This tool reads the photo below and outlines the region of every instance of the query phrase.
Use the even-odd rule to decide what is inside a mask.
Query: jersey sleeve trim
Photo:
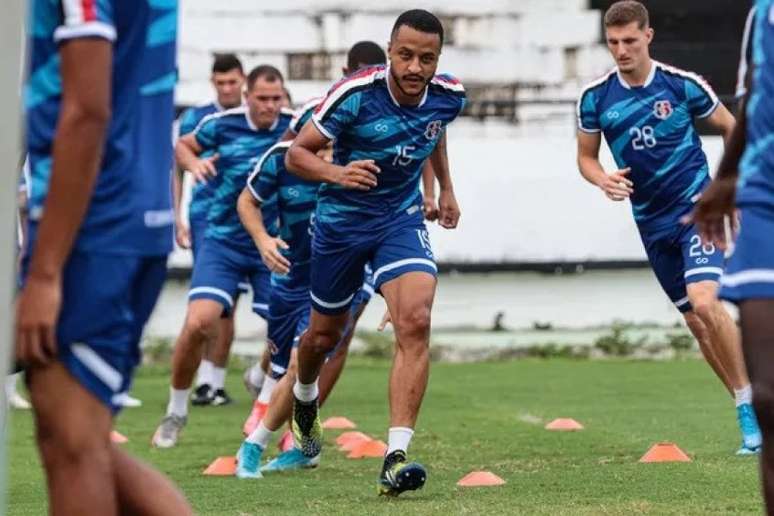
[[[333,87],[325,99],[320,104],[315,112],[313,119],[324,122],[346,98],[373,83],[375,79],[384,77],[385,72],[383,67],[376,67],[372,68],[367,68],[350,76],[343,80]]]
[[[576,105],[576,116],[579,130],[580,130],[586,133],[593,134],[601,132],[601,129],[584,127],[583,124],[582,107],[585,96],[596,88],[602,85],[611,78],[612,74],[617,74],[617,69],[615,67],[604,75],[584,86],[578,98]]]
[[[667,72],[693,82],[707,95],[712,102],[713,107],[704,114],[698,117],[700,118],[708,116],[712,113],[719,103],[719,99],[710,85],[704,78],[697,74],[690,72],[668,65],[661,63],[657,63],[661,68]]]
[[[253,180],[260,174],[266,160],[273,155],[279,152],[284,152],[289,148],[293,141],[283,141],[277,143],[264,153],[264,154],[260,159],[249,176],[247,182],[247,187],[255,199],[264,204],[265,201],[252,186]]]
[[[322,101],[322,98],[315,98],[309,101],[308,101],[300,108],[295,112],[289,126],[290,131],[296,134],[300,134],[301,127],[298,127],[299,122],[305,118],[310,118],[306,116],[311,110],[312,114]]]
[[[707,118],[713,114],[719,106],[720,104],[719,100],[715,99],[715,101],[713,104],[710,109],[709,109],[705,112],[696,116],[696,118],[701,119]]]
[[[335,136],[330,133],[324,126],[321,121],[318,120],[317,116],[313,116],[311,119],[315,126],[324,136],[330,140],[336,140]]]
[[[105,39],[111,42],[115,41],[116,37],[116,31],[114,27],[106,23],[98,21],[92,21],[75,25],[63,25],[58,27],[54,32],[53,38],[56,43],[71,39],[93,37]]]
[[[745,95],[747,90],[746,82],[749,65],[751,58],[751,38],[753,33],[756,8],[754,5],[750,10],[747,17],[744,29],[743,38],[740,51],[740,58],[737,75],[737,81],[735,91],[735,96],[738,99]]]

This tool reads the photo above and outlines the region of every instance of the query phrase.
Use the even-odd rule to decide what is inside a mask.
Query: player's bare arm
[[[314,124],[306,123],[286,154],[286,167],[292,172],[305,180],[337,184],[349,189],[369,190],[377,185],[377,175],[381,171],[373,160],[362,160],[354,161],[344,166],[328,163],[316,154],[328,145],[329,140]]]
[[[423,213],[426,220],[433,221],[438,220],[438,207],[436,199],[435,184],[436,183],[435,174],[432,164],[432,160],[428,159],[423,166],[422,175],[423,207]]]
[[[730,135],[725,141],[725,149],[714,180],[703,194],[697,203],[691,216],[690,220],[696,224],[702,239],[712,243],[725,250],[728,244],[725,228],[725,218],[735,221],[735,196],[739,162],[745,149],[747,128],[745,107],[747,96],[740,101],[739,118],[734,125]]]
[[[734,117],[730,111],[720,102],[712,114],[708,117],[706,119],[710,126],[721,133],[723,137],[725,145],[728,145],[729,141],[734,129],[736,122]]]
[[[445,228],[450,229],[456,228],[461,214],[454,191],[448,161],[446,133],[444,132],[440,138],[429,159],[432,165],[432,169],[439,184],[439,190],[440,190],[438,203],[439,211],[438,217],[440,225]]]
[[[193,134],[188,134],[181,137],[178,141],[175,147],[175,157],[179,167],[190,172],[197,182],[205,183],[217,175],[217,170],[215,164],[220,155],[215,154],[206,158],[199,158],[204,149],[199,144]]]
[[[173,206],[175,217],[175,238],[177,245],[184,249],[189,249],[191,245],[190,229],[187,223],[183,220],[181,207],[182,203],[183,169],[176,165],[172,177],[172,184]]]
[[[601,189],[609,199],[616,201],[622,201],[628,198],[633,192],[633,183],[625,176],[630,172],[629,168],[618,170],[610,174],[606,173],[599,160],[599,152],[601,144],[601,133],[589,133],[582,131],[578,131],[577,139],[578,143],[577,162],[581,174],[588,182]]]
[[[106,40],[93,38],[68,41],[60,47],[62,83],[62,99],[60,115],[53,146],[53,161],[49,192],[46,200],[27,280],[18,302],[16,318],[16,359],[28,364],[45,365],[56,353],[55,328],[61,305],[61,273],[74,243],[75,237],[88,209],[102,157],[102,151],[110,119],[112,44]]]
[[[261,212],[261,202],[256,199],[246,187],[241,193],[237,202],[237,210],[241,221],[246,230],[250,235],[261,254],[262,260],[271,271],[282,274],[288,274],[291,264],[281,253],[279,249],[288,249],[288,244],[278,237],[273,237],[267,232]]]

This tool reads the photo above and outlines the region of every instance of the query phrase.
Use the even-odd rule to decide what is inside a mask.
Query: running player
[[[578,165],[584,178],[599,188],[613,201],[631,200],[634,217],[652,267],[663,289],[682,314],[708,362],[735,399],[739,425],[744,439],[739,454],[756,453],[762,442],[751,402],[751,390],[742,355],[738,331],[733,321],[716,297],[724,260],[722,250],[700,238],[694,227],[680,223],[710,181],[707,162],[693,120],[703,118],[728,139],[734,126],[734,118],[719,101],[709,85],[698,76],[652,60],[648,53],[653,34],[646,8],[639,2],[628,0],[614,3],[604,15],[608,47],[617,65],[615,69],[583,90],[578,103]],[[604,171],[598,158],[602,132],[620,169],[609,174]]]
[[[240,106],[245,79],[241,62],[234,54],[217,54],[213,62],[210,81],[216,93],[216,100],[187,110],[180,117],[178,131],[180,136],[192,133],[204,117]],[[221,318],[217,341],[212,345],[205,345],[204,356],[198,370],[196,385],[192,399],[193,405],[222,405],[230,403],[231,399],[225,390],[226,365],[234,335],[234,311],[232,310],[229,317]],[[188,224],[182,218],[182,205],[183,169],[178,166],[177,171],[173,178],[173,198],[175,202],[176,240],[178,245],[185,250],[191,248],[194,264],[203,241],[207,223],[207,214],[213,194],[213,186],[209,183],[198,181],[191,190],[191,199],[188,209]],[[249,286],[243,282],[240,291],[249,292]],[[238,297],[234,298],[235,305]]]
[[[318,375],[327,353],[336,347],[348,322],[350,305],[363,280],[365,263],[373,263],[375,288],[384,296],[396,329],[397,345],[390,381],[390,426],[387,451],[379,481],[380,493],[394,495],[424,486],[427,474],[422,465],[407,462],[406,454],[428,379],[430,314],[436,283],[436,266],[422,215],[422,197],[418,188],[423,164],[429,158],[440,184],[440,223],[447,228],[456,227],[460,215],[447,165],[445,128],[464,108],[464,90],[459,81],[447,75],[435,75],[443,41],[443,27],[435,15],[423,10],[410,10],[400,15],[393,28],[388,52],[390,65],[364,69],[335,84],[312,118],[314,123],[305,125],[286,153],[287,168],[308,180],[323,182],[316,209],[311,275],[313,308],[307,333],[302,338],[298,355],[298,377],[294,387],[293,427],[297,446],[310,458],[319,455],[323,443],[318,406]],[[334,164],[329,164],[315,154],[335,139]]]
[[[184,498],[164,476],[134,459],[109,441],[114,415],[119,409],[114,396],[127,390],[140,357],[139,338],[148,306],[153,306],[165,279],[167,254],[171,251],[173,215],[168,197],[172,159],[170,140],[174,111],[177,2],[105,0],[91,1],[32,2],[29,46],[31,67],[24,92],[27,115],[26,145],[30,163],[29,220],[23,268],[24,285],[16,308],[16,357],[25,364],[37,429],[36,437],[46,473],[50,508],[56,514],[192,514]]]
[[[774,211],[774,155],[772,147],[774,140],[774,63],[772,59],[774,48],[774,1],[758,0],[755,4],[756,14],[752,40],[752,83],[748,85],[739,120],[719,166],[716,178],[696,205],[694,216],[703,238],[723,249],[727,247],[725,220],[736,217],[736,207],[741,211],[741,227],[722,282],[720,296],[739,305],[744,353],[753,383],[753,400],[760,422],[763,438],[761,461],[762,484],[768,514],[774,514],[774,368],[774,348],[771,341],[774,334]]]
[[[345,77],[364,67],[386,63],[386,56],[383,49],[376,43],[369,41],[362,41],[353,45],[348,52],[347,59],[347,66],[341,69]],[[353,332],[348,332],[347,336],[337,347],[336,355],[326,362],[326,366],[321,373],[321,387],[324,393],[331,391],[343,368]],[[287,130],[283,136],[283,140],[292,140],[310,119],[314,111],[323,99],[315,98],[303,105],[294,115]],[[265,415],[271,395],[265,391],[254,403],[252,410],[243,426],[243,434],[248,437],[257,427],[259,422]],[[360,303],[353,304],[353,312],[356,316],[351,326],[353,330],[370,297],[360,296]],[[251,368],[250,372],[263,367],[263,359]],[[277,379],[268,379],[271,390]]]
[[[259,159],[281,136],[288,126],[291,115],[281,109],[283,78],[277,69],[267,64],[252,69],[247,78],[246,105],[211,115],[202,120],[194,133],[181,137],[176,146],[176,154],[179,164],[194,175],[198,181],[213,181],[216,185],[208,215],[208,222],[204,241],[193,270],[186,321],[175,345],[169,402],[166,414],[151,441],[156,447],[169,448],[177,443],[179,433],[187,421],[188,398],[195,371],[200,361],[203,345],[217,337],[220,317],[231,313],[240,282],[246,277],[250,278],[254,297],[253,310],[264,318],[268,307],[268,270],[260,260],[260,256],[241,224],[236,209],[236,201],[250,173]],[[264,212],[266,221],[276,223],[276,213]],[[199,158],[204,152],[212,152],[209,157]]]

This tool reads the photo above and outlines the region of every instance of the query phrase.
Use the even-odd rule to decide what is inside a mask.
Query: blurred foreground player
[[[716,296],[724,261],[723,252],[710,242],[702,240],[694,226],[681,223],[710,181],[707,161],[694,125],[694,119],[704,119],[728,140],[734,126],[734,119],[706,82],[696,75],[652,60],[648,51],[654,32],[649,25],[648,12],[640,2],[628,0],[613,4],[605,15],[607,45],[618,67],[584,89],[578,103],[578,165],[584,178],[599,188],[613,201],[631,200],[633,215],[653,270],[661,286],[683,316],[707,361],[735,399],[737,417],[743,440],[739,454],[757,453],[762,442],[752,403],[752,393],[742,354],[738,329]],[[601,141],[603,133],[620,170],[609,174],[603,169],[598,157]]]
[[[740,210],[740,228],[733,253],[721,282],[720,296],[737,304],[740,310],[743,348],[752,383],[753,397],[763,436],[761,463],[762,482],[768,514],[774,514],[774,25],[774,1],[760,0],[756,2],[755,26],[752,40],[752,81],[748,88],[738,124],[722,158],[716,178],[696,206],[694,219],[704,238],[723,249],[727,246],[725,221],[736,216],[736,208]]]
[[[138,314],[154,304],[165,278],[167,253],[171,250],[173,216],[168,195],[172,162],[170,139],[173,118],[177,2],[65,0],[32,2],[30,32],[30,70],[26,84],[27,142],[31,175],[28,243],[23,265],[24,286],[18,300],[16,322],[16,356],[27,368],[27,376],[35,417],[37,443],[46,472],[51,514],[70,515],[160,514],[177,515],[192,513],[183,497],[164,476],[135,460],[110,442],[113,415],[120,409],[113,397],[127,390],[140,355],[139,338],[144,321]]]

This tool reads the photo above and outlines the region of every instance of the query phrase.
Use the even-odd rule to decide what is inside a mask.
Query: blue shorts
[[[189,294],[189,301],[200,299],[210,299],[223,305],[224,315],[229,315],[232,311],[242,283],[247,279],[253,291],[253,311],[264,319],[268,318],[268,303],[270,289],[270,272],[261,260],[257,250],[253,253],[242,251],[214,238],[205,238],[194,266]]]
[[[166,256],[144,257],[75,252],[70,256],[63,272],[62,308],[56,330],[59,358],[77,381],[116,414],[122,407],[116,396],[129,390],[134,369],[139,364],[141,356],[139,344],[143,329],[155,305],[166,278]]]
[[[673,228],[652,232],[640,230],[640,234],[653,270],[662,288],[681,313],[689,312],[692,308],[688,299],[686,285],[707,280],[718,282],[723,272],[724,258],[723,252],[711,244],[704,245],[694,225],[686,225],[676,222]]]
[[[202,247],[204,242],[207,225],[206,217],[196,216],[198,217],[189,217],[189,228],[191,243],[191,247],[193,262],[196,262],[197,256]],[[248,278],[246,278],[241,282],[239,284],[239,291],[237,295],[237,299],[240,293],[246,294],[250,292],[250,284]]]
[[[749,206],[741,208],[740,229],[733,253],[729,259],[726,271],[721,280],[721,286],[720,297],[736,303],[749,299],[774,299],[774,207],[766,207],[760,206]]]
[[[373,269],[373,289],[379,291],[381,285],[406,273],[420,271],[436,276],[437,270],[428,234],[420,210],[413,210],[396,215],[390,224],[379,230],[355,231],[340,224],[330,224],[319,221],[315,224],[312,247],[311,294],[313,308],[322,314],[335,315],[347,311],[364,282],[364,268],[368,262]]]

